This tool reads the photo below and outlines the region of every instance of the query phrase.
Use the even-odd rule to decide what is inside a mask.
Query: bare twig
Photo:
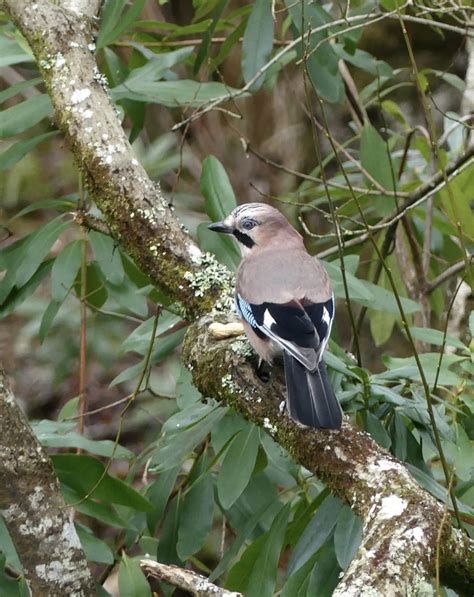
[[[433,291],[452,277],[464,270],[466,266],[464,259],[453,264],[433,280],[427,284],[427,292],[429,293],[433,292]],[[473,257],[472,253],[468,257],[470,263],[472,263]]]

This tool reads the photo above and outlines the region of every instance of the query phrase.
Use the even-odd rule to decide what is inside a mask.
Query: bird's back
[[[245,297],[248,302],[255,304],[266,302],[284,304],[295,300],[300,301],[305,300],[315,303],[324,303],[332,297],[332,291],[329,278],[325,269],[317,259],[309,255],[304,248],[281,248],[273,247],[259,251],[253,251],[250,255],[243,259],[237,273],[237,292]]]

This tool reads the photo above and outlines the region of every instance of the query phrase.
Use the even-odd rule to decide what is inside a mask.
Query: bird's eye
[[[242,223],[242,228],[245,230],[249,230],[253,229],[256,225],[256,222],[252,220],[244,220]]]

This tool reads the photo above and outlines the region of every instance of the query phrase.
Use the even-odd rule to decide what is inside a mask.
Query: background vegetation
[[[203,0],[171,2],[108,0],[96,31],[97,83],[107,87],[140,162],[160,186],[179,217],[202,247],[234,271],[240,258],[232,243],[208,233],[206,223],[226,215],[238,201],[268,201],[282,210],[305,236],[309,250],[324,259],[338,299],[337,317],[327,361],[339,398],[350,418],[405,463],[417,482],[445,504],[471,538],[474,529],[472,347],[473,317],[469,325],[474,173],[472,118],[464,81],[468,60],[466,37],[473,14],[467,2],[405,3],[394,1],[340,3]],[[182,310],[148,279],[109,234],[51,118],[52,107],[25,41],[4,14],[0,29],[1,103],[2,236],[0,298],[2,358],[40,441],[49,449],[67,501],[75,506],[77,531],[97,578],[113,594],[145,596],[151,592],[136,559],[152,553],[160,562],[187,565],[245,595],[330,595],[360,544],[362,522],[316,478],[290,458],[266,432],[208,398],[204,402],[178,358],[187,323]],[[25,594],[24,585],[11,579],[22,567],[0,518],[0,593]],[[439,594],[454,594],[438,585]]]

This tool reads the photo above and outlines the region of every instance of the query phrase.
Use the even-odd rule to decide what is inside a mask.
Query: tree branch
[[[147,559],[142,559],[139,564],[146,576],[158,579],[188,592],[197,597],[243,597],[240,593],[233,592],[223,589],[212,583],[205,577],[191,570],[184,569],[173,565],[168,565]]]
[[[204,317],[192,326],[187,335],[183,349],[183,356],[192,373],[194,383],[204,395],[210,395],[241,412],[250,420],[263,428],[300,463],[314,473],[364,520],[363,543],[334,595],[363,595],[373,589],[372,595],[408,594],[428,583],[435,570],[437,538],[441,524],[440,561],[441,576],[462,594],[468,594],[469,586],[474,580],[474,542],[465,538],[454,529],[444,515],[444,506],[417,484],[402,464],[380,446],[367,434],[345,423],[341,431],[317,431],[307,428],[302,428],[280,412],[279,406],[285,395],[284,387],[277,381],[265,384],[258,378],[249,362],[244,362],[235,340],[216,340],[209,330],[212,320]]]
[[[93,596],[97,593],[71,517],[71,512],[66,506],[50,460],[29,426],[25,416],[15,401],[4,372],[0,367],[0,419],[1,423],[0,444],[0,511],[22,563],[26,580],[33,595],[44,595],[62,597],[66,595]]]
[[[209,255],[203,255],[175,218],[157,186],[148,177],[135,158],[101,82],[93,56],[87,48],[91,36],[75,15],[45,1],[33,4],[32,0],[4,0],[4,6],[29,42],[40,66],[56,112],[56,117],[87,180],[89,188],[111,231],[146,274],[174,300],[181,303],[187,319],[194,323],[187,334],[183,352],[184,361],[192,371],[195,384],[205,396],[212,396],[232,406],[250,420],[263,427],[303,465],[319,477],[364,519],[363,544],[337,590],[340,595],[382,595],[411,593],[429,581],[436,568],[436,542],[439,535],[441,577],[461,593],[474,583],[474,544],[455,531],[443,515],[444,506],[417,485],[404,466],[379,446],[366,434],[345,423],[341,432],[317,431],[300,427],[279,411],[278,405],[284,399],[284,388],[276,381],[265,385],[257,377],[232,340],[217,341],[208,332],[209,325],[217,319],[227,321],[232,308],[233,280],[230,274]]]

